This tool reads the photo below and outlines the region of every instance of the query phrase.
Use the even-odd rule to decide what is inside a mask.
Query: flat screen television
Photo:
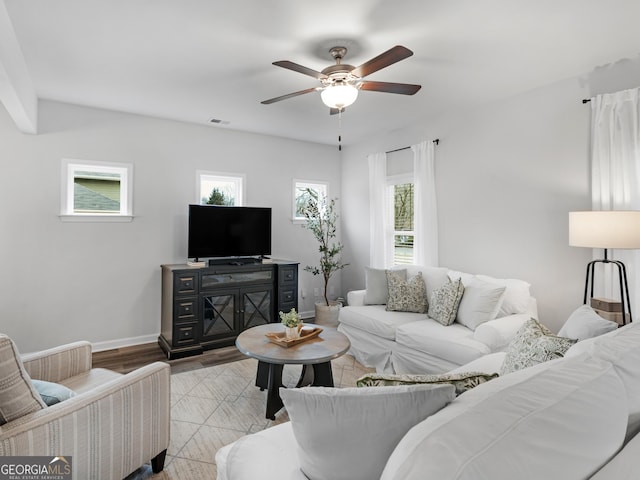
[[[188,258],[233,257],[242,257],[263,256],[271,254],[271,208],[263,207],[245,207],[202,205],[189,205],[188,250]]]

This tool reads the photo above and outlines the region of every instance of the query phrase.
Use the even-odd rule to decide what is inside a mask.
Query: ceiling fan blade
[[[398,45],[381,54],[356,68],[351,73],[354,75],[361,78],[370,75],[370,74],[413,55],[412,51],[403,46]]]
[[[279,61],[273,62],[273,66],[274,65],[304,74],[313,77],[317,79],[324,79],[328,76],[322,73],[287,60]]]
[[[372,81],[363,81],[358,83],[361,90],[365,90],[399,94],[408,95],[412,95],[416,93],[421,89],[421,85],[399,83],[395,83]]]
[[[299,95],[303,95],[307,93],[315,92],[319,87],[314,87],[312,88],[308,88],[305,90],[301,90],[297,92],[289,93],[273,98],[268,99],[270,100],[263,100],[261,103],[264,105],[268,105],[272,103],[278,102],[282,100],[286,100],[289,98],[297,97]]]
[[[266,105],[291,98],[308,93],[315,91],[319,88],[318,87],[314,87],[284,95],[266,100],[261,102],[261,103]]]

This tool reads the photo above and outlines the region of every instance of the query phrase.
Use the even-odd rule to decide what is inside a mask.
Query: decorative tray
[[[285,332],[274,332],[265,334],[266,337],[272,342],[283,347],[287,348],[301,343],[316,337],[324,330],[319,327],[315,327],[311,329],[307,328],[301,329],[299,338],[286,340],[285,336]]]

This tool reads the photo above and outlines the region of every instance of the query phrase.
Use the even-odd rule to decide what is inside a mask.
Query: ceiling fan
[[[413,55],[412,51],[403,46],[398,45],[357,67],[341,63],[347,52],[347,48],[339,46],[333,47],[329,51],[337,63],[328,67],[319,72],[287,60],[273,62],[274,65],[308,75],[320,80],[321,86],[314,87],[273,98],[260,102],[264,104],[269,104],[320,90],[323,103],[329,107],[332,114],[340,112],[346,107],[354,103],[360,90],[364,90],[408,95],[412,95],[420,90],[421,85],[363,80],[364,77]]]

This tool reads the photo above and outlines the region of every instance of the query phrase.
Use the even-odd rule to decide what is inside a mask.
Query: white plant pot
[[[297,326],[295,327],[285,327],[285,339],[287,340],[291,340],[298,339],[300,336],[299,331],[299,327]]]
[[[315,323],[332,327],[337,327],[339,314],[342,304],[337,302],[331,302],[328,307],[325,302],[315,303]]]

